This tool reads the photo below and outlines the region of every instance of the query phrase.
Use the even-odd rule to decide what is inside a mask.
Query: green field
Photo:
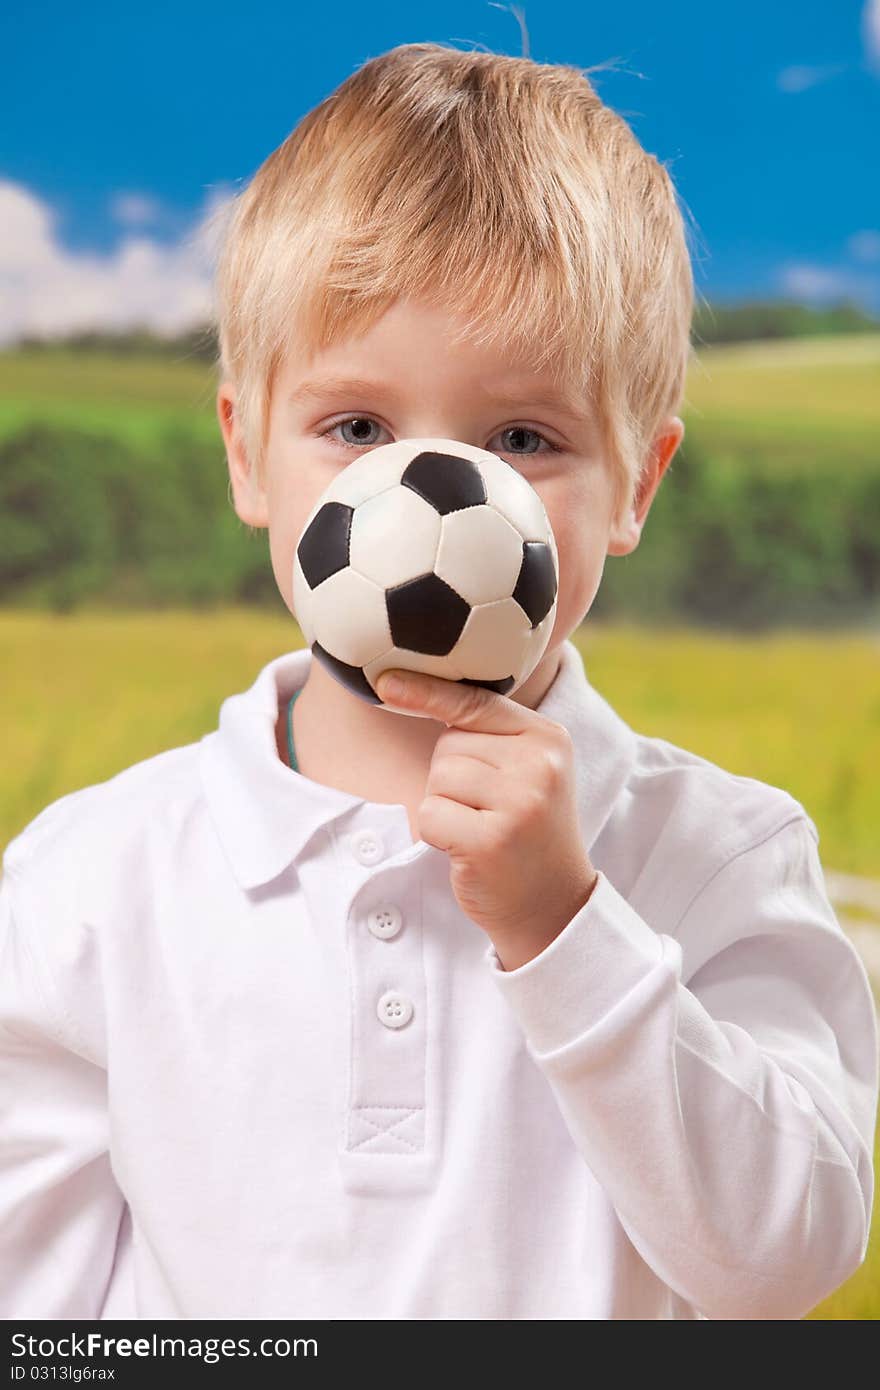
[[[773,458],[774,466],[802,468],[831,455],[840,466],[861,465],[877,467],[880,432],[880,334],[807,338],[717,346],[702,351],[694,360],[688,381],[683,416],[692,435],[712,450],[741,455],[753,452]]]
[[[695,357],[688,381],[683,415],[694,437],[711,449],[734,452],[770,449],[778,467],[803,467],[831,452],[841,466],[876,465],[880,415],[880,335],[862,334],[707,347]],[[0,352],[0,434],[6,434],[29,420],[68,422],[80,428],[104,430],[142,444],[156,437],[158,429],[179,424],[220,445],[219,428],[214,411],[215,377],[210,366],[193,358],[155,359],[58,350]]]

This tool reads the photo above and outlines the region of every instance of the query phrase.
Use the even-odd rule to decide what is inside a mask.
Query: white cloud
[[[21,184],[0,179],[0,345],[10,345],[25,335],[52,337],[92,329],[120,330],[145,326],[161,336],[171,336],[206,323],[213,311],[212,275],[219,235],[232,202],[232,189],[213,189],[193,229],[175,244],[165,245],[140,234],[126,237],[114,252],[107,255],[67,251],[58,238],[53,209]]]
[[[825,82],[847,70],[849,66],[846,62],[826,65],[790,65],[778,72],[776,82],[777,88],[787,93],[800,93]],[[861,15],[862,43],[867,64],[880,74],[880,0],[864,0]]]
[[[854,234],[847,240],[847,252],[854,259],[864,262],[871,262],[880,261],[880,231],[873,229],[865,229]]]
[[[866,0],[862,13],[862,29],[863,39],[866,55],[873,64],[880,66],[880,0]]]
[[[820,66],[800,65],[787,66],[777,74],[777,86],[784,92],[797,93],[821,84],[838,75],[846,69],[846,63]]]
[[[159,223],[162,218],[162,207],[158,200],[149,195],[134,193],[118,193],[110,199],[110,213],[114,220],[125,226],[140,226]]]
[[[853,301],[866,309],[877,310],[880,305],[880,276],[867,272],[855,271],[845,267],[824,266],[813,263],[793,262],[781,267],[777,277],[780,289],[793,298],[808,302],[836,302],[842,300]]]

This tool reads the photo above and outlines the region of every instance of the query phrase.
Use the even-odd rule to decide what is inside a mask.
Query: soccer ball
[[[420,671],[507,694],[523,683],[537,666],[552,633],[558,586],[558,553],[550,522],[540,498],[521,473],[497,455],[452,439],[402,439],[359,456],[333,479],[310,512],[296,547],[293,569],[293,609],[309,648],[322,665],[352,693],[373,704],[383,704],[374,686],[381,673],[392,667]]]

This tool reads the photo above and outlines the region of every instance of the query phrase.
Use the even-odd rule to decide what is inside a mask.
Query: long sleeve
[[[877,1015],[866,972],[828,902],[812,822],[802,813],[724,863],[698,890],[680,920],[664,932],[648,924],[602,872],[587,905],[539,955],[507,972],[490,946],[484,958],[525,1033],[529,1053],[547,1078],[575,1144],[609,1197],[633,1245],[659,1277],[710,1319],[800,1319],[856,1270],[865,1257],[873,1198],[872,1153],[878,1094]]]
[[[111,1278],[124,1202],[109,1165],[105,1070],[74,1021],[67,1003],[50,974],[38,934],[45,924],[33,919],[34,903],[25,880],[10,871],[7,864],[0,889],[0,1317],[98,1319]]]

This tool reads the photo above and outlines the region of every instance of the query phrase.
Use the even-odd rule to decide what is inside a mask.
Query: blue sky
[[[292,4],[157,3],[129,8],[103,2],[74,6],[53,1],[7,10],[0,29],[7,60],[0,99],[0,339],[11,342],[20,331],[60,332],[92,322],[114,327],[137,319],[171,332],[203,317],[209,270],[198,228],[246,180],[305,112],[363,62],[397,43],[429,40],[514,54],[524,51],[519,16],[523,17],[530,58],[585,67],[613,61],[616,67],[593,78],[603,99],[629,121],[643,145],[667,164],[695,223],[697,289],[709,298],[783,294],[818,303],[845,294],[880,312],[880,211],[877,146],[880,105],[880,0],[743,0],[727,6],[630,0],[602,5],[555,0],[509,5],[480,0],[438,3],[307,6]]]

